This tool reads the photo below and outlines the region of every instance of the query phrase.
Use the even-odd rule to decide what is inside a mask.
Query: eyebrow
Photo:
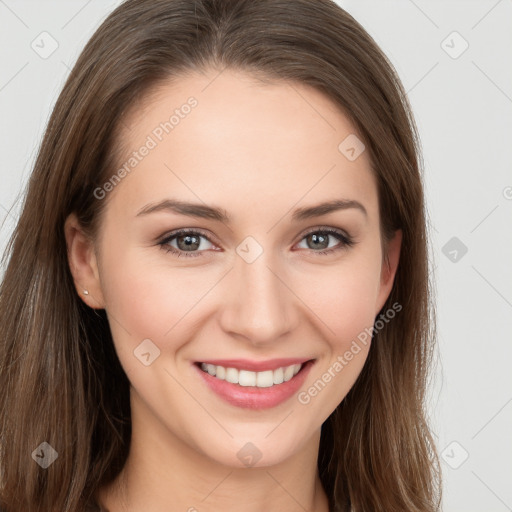
[[[157,203],[151,203],[143,207],[136,215],[137,217],[147,215],[156,212],[167,211],[173,213],[194,217],[213,220],[228,224],[230,220],[228,213],[224,209],[197,203],[192,203],[170,199],[166,199]],[[355,200],[341,199],[321,203],[317,205],[300,208],[296,209],[292,215],[292,221],[296,222],[328,214],[335,211],[351,209],[355,209],[360,211],[366,216],[368,215],[365,207],[359,202]]]

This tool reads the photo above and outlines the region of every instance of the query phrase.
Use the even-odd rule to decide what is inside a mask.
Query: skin
[[[132,437],[128,462],[116,482],[97,493],[98,501],[112,512],[144,510],[151,511],[239,511],[241,503],[245,512],[328,511],[327,499],[318,476],[317,461],[321,426],[352,387],[366,360],[369,343],[307,404],[300,404],[296,396],[269,410],[247,410],[228,404],[207,388],[191,365],[195,361],[218,358],[273,359],[283,357],[301,357],[317,359],[301,390],[308,390],[343,355],[361,332],[371,327],[391,291],[400,253],[401,231],[382,252],[377,189],[367,150],[351,162],[337,148],[346,135],[357,133],[345,115],[323,94],[304,85],[280,83],[265,84],[242,72],[212,71],[188,75],[153,90],[124,120],[127,127],[121,135],[127,155],[141,146],[152,131],[192,95],[199,103],[103,200],[109,201],[97,240],[88,240],[73,214],[64,223],[70,265],[79,295],[92,308],[106,308],[117,353],[131,384]],[[230,224],[163,211],[136,218],[137,212],[146,205],[169,198],[222,207],[232,218]],[[200,228],[211,239],[201,238],[198,257],[177,257],[157,244],[171,231],[181,228]],[[360,201],[368,215],[353,207],[297,222],[290,220],[294,209],[340,198]],[[356,243],[346,248],[335,236],[329,236],[329,247],[342,247],[323,256],[307,236],[309,230],[330,227],[349,234]],[[250,264],[237,254],[236,248],[249,235],[255,239],[264,252]],[[145,367],[133,352],[148,337],[160,349],[160,356]],[[249,441],[261,452],[261,458],[253,467],[245,467],[236,454]],[[177,239],[169,243],[177,250]]]

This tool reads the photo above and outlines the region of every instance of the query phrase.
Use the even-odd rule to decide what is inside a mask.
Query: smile
[[[195,362],[192,366],[208,389],[224,401],[236,407],[248,409],[266,409],[275,407],[286,402],[299,391],[316,360],[303,358],[288,358],[262,362],[243,360],[213,360],[201,362]]]
[[[245,387],[250,386],[254,386],[260,388],[266,388],[281,384],[290,380],[301,370],[303,364],[295,364],[284,367],[280,367],[274,370],[269,370],[257,372],[246,370],[240,370],[233,368],[210,364],[205,363],[201,363],[201,369],[210,375],[220,380],[224,380],[230,383]]]

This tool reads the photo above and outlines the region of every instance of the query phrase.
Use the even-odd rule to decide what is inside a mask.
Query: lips
[[[299,358],[285,358],[259,362],[244,360],[209,360],[201,362],[197,362],[193,365],[201,378],[214,393],[234,406],[251,409],[264,409],[276,406],[290,398],[302,385],[314,363],[313,359]]]

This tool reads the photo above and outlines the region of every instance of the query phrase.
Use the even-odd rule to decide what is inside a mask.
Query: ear
[[[398,266],[400,254],[402,238],[402,230],[396,230],[392,239],[388,242],[385,253],[383,256],[383,262],[381,272],[380,286],[376,306],[375,316],[377,315],[384,305],[390,294],[393,286],[394,280]]]
[[[64,225],[64,231],[66,240],[68,260],[70,268],[78,294],[87,305],[95,309],[102,309],[106,306],[101,288],[97,261],[92,240],[85,234],[75,214],[71,213],[67,218]],[[87,295],[84,291],[88,291]]]

